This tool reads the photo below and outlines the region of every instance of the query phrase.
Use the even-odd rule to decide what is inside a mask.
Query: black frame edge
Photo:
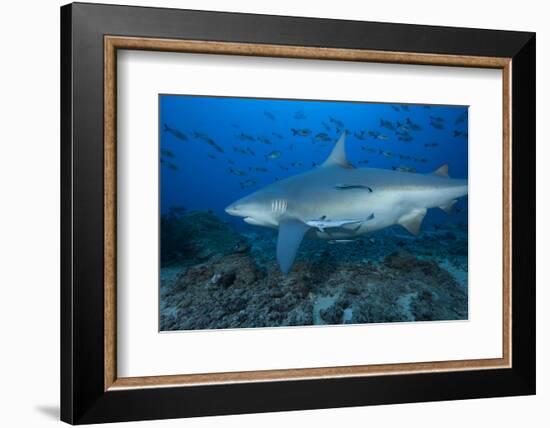
[[[525,390],[532,394],[536,394],[536,34],[531,33],[529,38],[512,60],[512,189],[512,354],[513,368],[523,380]]]
[[[270,44],[286,45],[368,49],[383,51],[395,51],[395,44],[402,45],[400,52],[506,57],[513,57],[521,50],[533,33],[522,31],[514,31],[399,23],[394,23],[262,14],[155,7],[77,2],[72,4],[76,12],[87,17],[89,21],[106,27],[117,22],[115,16],[122,21],[118,31],[108,32],[112,35],[161,38],[183,38],[179,35],[184,32],[188,40],[226,41],[248,43],[266,43],[261,40],[269,32]],[[164,22],[161,36],[155,28],[159,20]],[[108,24],[100,21],[107,16],[112,21]],[[139,30],[127,30],[138,23]],[[211,24],[205,27],[201,24],[208,20]],[[149,14],[153,19],[146,19],[144,14]],[[185,30],[180,27],[185,24]]]
[[[75,423],[73,411],[74,401],[73,380],[73,332],[72,328],[73,322],[72,256],[72,119],[72,64],[73,60],[72,49],[72,5],[61,6],[60,13],[61,30],[60,35],[60,133],[61,137],[60,156],[61,169],[60,176],[60,228],[61,232],[60,245],[61,256],[60,263],[61,292],[60,311],[61,332],[60,337],[60,371],[61,375],[60,396],[60,419],[65,422]]]

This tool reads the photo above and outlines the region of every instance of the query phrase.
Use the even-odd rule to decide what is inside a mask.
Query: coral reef
[[[274,258],[276,233],[268,230],[245,235],[238,233],[211,212],[180,213],[163,216],[161,267],[160,330],[182,330],[269,327],[328,324],[370,323],[468,319],[467,278],[467,233],[466,228],[454,225],[423,231],[419,237],[411,237],[395,227],[365,236],[351,243],[332,245],[323,241],[305,240],[292,272],[286,276],[281,274]]]
[[[161,263],[163,267],[171,264],[190,265],[209,259],[213,256],[226,255],[235,252],[246,252],[251,247],[245,238],[232,230],[227,224],[221,221],[214,213],[198,211],[186,213],[184,209],[178,210],[171,210],[168,214],[161,216]]]

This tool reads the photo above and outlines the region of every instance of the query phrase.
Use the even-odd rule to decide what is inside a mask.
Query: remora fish
[[[277,258],[281,271],[286,274],[291,270],[300,244],[304,237],[332,240],[351,239],[360,235],[398,224],[413,234],[418,234],[427,209],[438,207],[449,212],[456,200],[468,193],[467,179],[449,179],[447,164],[430,174],[413,174],[374,168],[352,168],[346,158],[345,149],[345,133],[343,133],[330,155],[320,167],[273,183],[233,203],[225,209],[228,214],[241,217],[249,224],[278,229]],[[324,217],[334,222],[356,220],[354,225],[329,226],[323,231],[307,223]],[[376,191],[342,191],[335,187],[342,183],[372,187]]]
[[[371,213],[367,218],[359,219],[355,219],[333,220],[329,219],[323,216],[318,220],[311,220],[305,223],[309,226],[316,228],[321,232],[325,232],[325,229],[330,228],[338,228],[350,225],[357,225],[366,221],[372,220],[375,216]]]

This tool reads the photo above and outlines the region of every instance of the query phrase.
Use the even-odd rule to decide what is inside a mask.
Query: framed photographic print
[[[74,424],[535,394],[535,195],[535,35],[531,33],[88,4],[74,4],[61,7],[62,96],[62,273],[61,314],[62,420]]]

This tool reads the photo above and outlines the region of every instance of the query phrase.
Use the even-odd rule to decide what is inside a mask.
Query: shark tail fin
[[[433,172],[433,174],[442,177],[449,178],[449,171],[448,164],[444,164]]]

